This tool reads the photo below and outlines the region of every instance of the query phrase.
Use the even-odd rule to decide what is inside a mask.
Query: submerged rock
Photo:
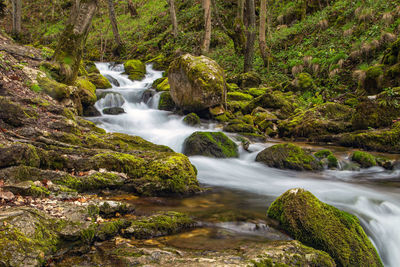
[[[208,108],[220,105],[225,105],[226,101],[226,83],[224,70],[214,61],[204,56],[197,57],[187,54],[176,59],[171,63],[168,74],[168,81],[170,85],[172,98],[177,105],[184,110],[194,112],[204,110]]]
[[[109,115],[117,115],[125,113],[125,110],[123,108],[119,107],[110,107],[112,108],[107,108],[103,109],[103,113]]]
[[[316,159],[311,154],[300,147],[289,143],[284,144],[280,144],[269,147],[265,149],[256,156],[256,161],[261,162],[271,167],[282,169],[291,169],[300,171],[309,170],[322,170],[322,164]]]
[[[195,132],[185,140],[184,145],[184,154],[189,155],[187,156],[199,155],[217,158],[223,158],[238,157],[238,148],[236,144],[231,140],[222,132]]]
[[[134,81],[135,80],[141,80],[145,77],[146,71],[146,67],[144,63],[143,63],[139,60],[128,60],[128,61],[124,63],[125,73],[129,75],[129,79]]]
[[[268,216],[280,222],[279,226],[294,238],[311,247],[327,252],[335,261],[338,266],[383,266],[379,256],[376,250],[362,228],[357,217],[322,202],[309,192],[302,189],[291,189],[282,195],[273,202],[268,210]]]
[[[121,86],[120,85],[120,84],[117,79],[116,79],[110,75],[107,75],[107,74],[103,76],[112,84],[117,87]]]

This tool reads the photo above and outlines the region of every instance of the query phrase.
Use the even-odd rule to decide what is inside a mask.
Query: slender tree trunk
[[[261,0],[260,3],[260,16],[259,35],[259,44],[261,56],[263,60],[265,68],[268,64],[268,60],[266,42],[266,0]]]
[[[22,7],[22,0],[12,0],[12,34],[15,38],[19,38],[19,37],[21,33],[21,25]]]
[[[254,51],[254,47],[256,36],[256,28],[255,7],[255,1],[253,0],[246,0],[246,15],[248,23],[246,31],[246,37],[247,37],[245,50],[244,61],[244,72],[248,72],[252,70],[253,65]]]
[[[58,81],[73,85],[77,77],[81,61],[85,43],[91,26],[93,17],[97,10],[98,4],[98,0],[76,0],[72,8],[69,19],[63,32],[60,37],[57,48],[54,54],[53,60],[60,66],[59,77]]]
[[[136,17],[138,14],[137,10],[136,9],[136,8],[132,2],[132,0],[127,0],[128,5],[128,9],[132,17]]]
[[[115,13],[114,4],[114,0],[108,0],[109,14],[113,32],[115,41],[117,44],[118,49],[120,49],[122,47],[122,43],[120,35],[118,30],[118,26]]]
[[[212,28],[211,21],[212,23],[211,16],[211,0],[203,0],[204,17],[205,27],[205,33],[203,42],[202,49],[201,48],[203,54],[208,53],[209,51],[211,39]]]
[[[237,16],[242,23],[243,25],[244,21],[244,17],[245,1],[247,0],[238,0],[238,11]]]
[[[171,20],[173,28],[173,34],[175,38],[178,36],[178,25],[176,15],[175,4],[175,0],[168,0],[169,2],[169,7]]]

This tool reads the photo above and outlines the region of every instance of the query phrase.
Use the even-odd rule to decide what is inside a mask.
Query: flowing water
[[[235,199],[242,202],[243,209],[266,209],[273,200],[288,189],[299,187],[309,190],[321,200],[358,216],[364,228],[378,250],[386,266],[400,266],[400,188],[383,182],[397,179],[400,175],[400,171],[386,171],[380,168],[375,168],[359,171],[327,171],[320,173],[314,173],[287,171],[270,168],[254,161],[258,152],[271,144],[262,144],[258,143],[250,146],[251,153],[240,150],[240,159],[216,159],[196,156],[189,158],[198,170],[198,180],[205,186],[215,188],[224,188],[232,190]],[[115,107],[122,107],[126,113],[118,115],[104,115],[90,119],[109,132],[118,132],[140,136],[154,143],[166,145],[181,153],[184,140],[192,133],[199,130],[220,131],[216,124],[204,123],[198,128],[189,127],[183,124],[183,117],[164,111],[157,110],[159,94],[154,94],[149,98],[144,97],[149,91],[154,80],[162,77],[162,72],[153,70],[151,65],[147,65],[147,76],[141,81],[132,82],[123,73],[123,66],[99,62],[97,66],[103,75],[108,75],[116,79],[120,85],[107,90],[100,90],[105,96],[96,103],[96,108],[101,112],[104,108]]]

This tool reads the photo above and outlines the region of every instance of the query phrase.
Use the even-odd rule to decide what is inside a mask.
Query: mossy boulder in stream
[[[265,149],[256,156],[256,161],[261,162],[271,167],[282,169],[291,169],[300,171],[309,170],[322,170],[322,164],[316,159],[310,153],[298,146],[288,143],[271,146]]]
[[[273,202],[268,210],[268,216],[277,220],[280,224],[279,226],[294,238],[300,241],[306,245],[326,252],[333,258],[338,266],[383,266],[379,256],[376,250],[362,228],[357,217],[320,201],[311,193],[302,189],[291,189],[282,195]]]
[[[377,166],[376,158],[372,155],[366,152],[360,151],[355,151],[352,155],[351,160],[355,162],[359,163],[362,168],[367,168],[375,166]]]
[[[209,108],[221,105],[225,105],[226,101],[226,92],[227,90],[224,70],[213,60],[204,56],[196,57],[189,54],[186,54],[174,60],[169,67],[168,75],[168,79],[171,89],[170,89],[172,97],[176,105],[184,110],[193,112],[205,110]]]
[[[159,105],[158,103],[158,108],[159,110],[172,111],[175,109],[175,104],[171,96],[170,92],[162,92],[160,96]]]
[[[96,103],[97,99],[96,92],[96,86],[92,83],[91,83],[89,79],[81,77],[76,80],[76,85],[78,89],[78,93],[80,97],[83,107],[87,107],[92,106]]]
[[[88,77],[89,81],[96,86],[96,89],[107,89],[112,87],[111,83],[110,82],[107,78],[100,74],[94,73],[92,73],[88,75]]]
[[[238,157],[238,148],[236,144],[231,140],[222,132],[195,132],[185,140],[184,145],[184,154],[189,156],[198,155],[217,158],[223,158]]]
[[[146,67],[144,63],[139,60],[129,60],[124,63],[125,73],[129,75],[129,79],[134,81],[135,80],[141,80],[145,77],[146,71]]]
[[[183,120],[183,121],[186,125],[193,126],[199,125],[201,121],[200,120],[200,119],[198,115],[194,113],[189,113],[191,114],[186,115],[184,119]]]

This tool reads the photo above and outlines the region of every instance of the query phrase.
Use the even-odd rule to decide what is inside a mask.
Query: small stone
[[[7,201],[9,201],[15,198],[15,195],[11,192],[7,191],[7,192],[0,191],[0,199]]]

